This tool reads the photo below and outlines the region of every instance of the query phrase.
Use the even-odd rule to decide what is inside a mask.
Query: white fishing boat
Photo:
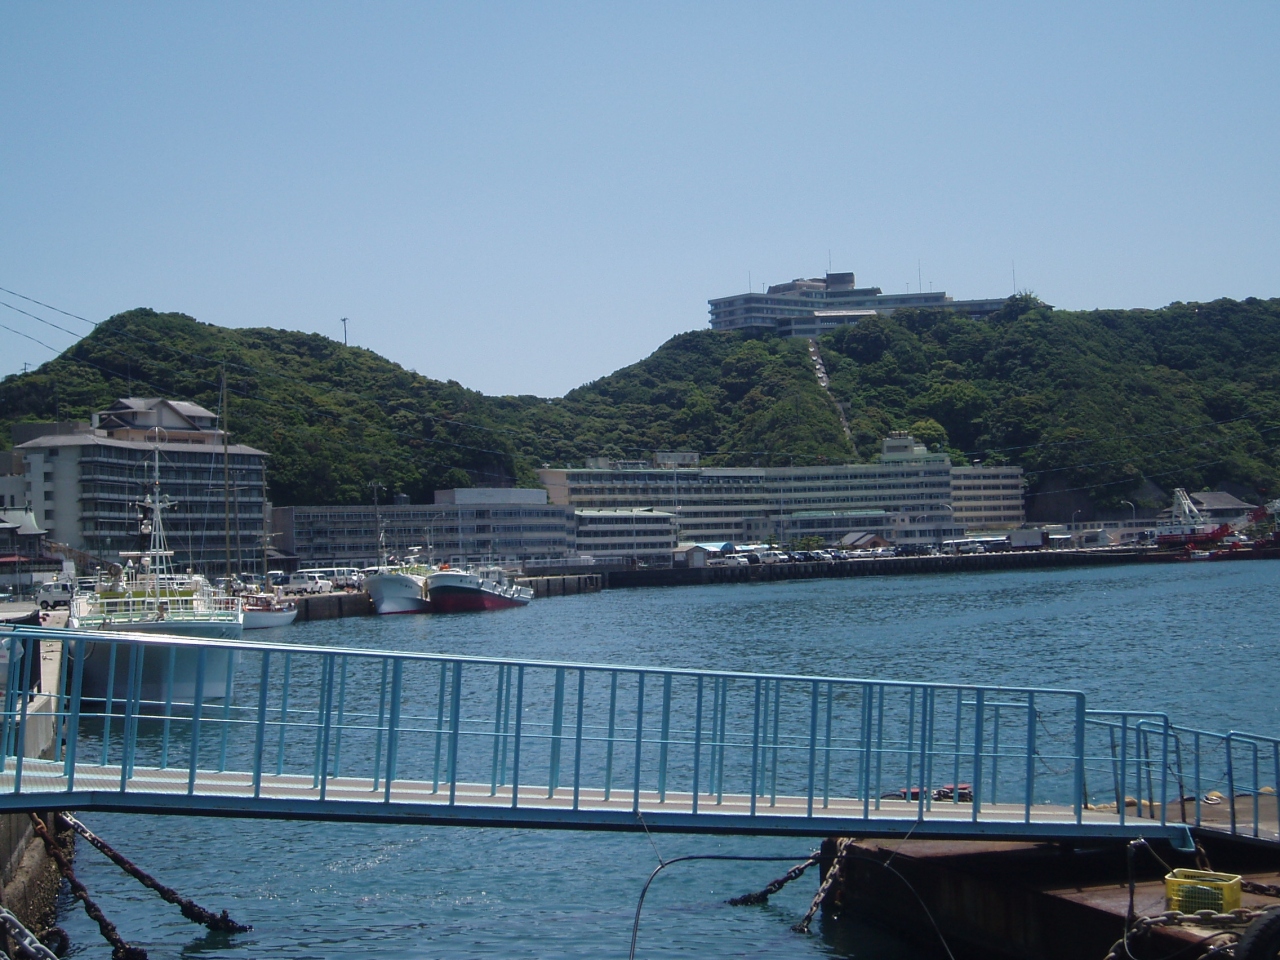
[[[244,624],[243,608],[239,597],[217,595],[202,576],[174,575],[165,538],[163,512],[174,504],[160,493],[158,448],[155,452],[153,490],[141,501],[145,514],[142,532],[150,535],[148,551],[120,554],[128,562],[113,580],[92,593],[79,593],[72,597],[67,627],[84,631],[158,634],[205,640],[240,640]],[[202,679],[205,700],[229,697],[239,654],[232,650],[197,643],[143,648],[141,665],[141,698],[154,704],[193,702],[198,684]],[[112,699],[128,696],[131,646],[96,641],[87,645],[84,662],[83,696],[104,700],[110,687]]]
[[[427,597],[426,582],[428,568],[410,565],[395,567],[381,567],[374,573],[366,577],[363,585],[372,600],[376,613],[380,615],[426,613],[430,608]]]
[[[243,607],[243,629],[260,629],[287,626],[293,623],[296,618],[298,611],[296,602],[282,600],[268,594],[250,594],[241,596]]]

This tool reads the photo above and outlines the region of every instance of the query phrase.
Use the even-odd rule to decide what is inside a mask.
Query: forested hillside
[[[491,397],[405,370],[378,355],[315,335],[276,330],[218,328],[182,315],[136,310],[110,318],[68,351],[34,371],[0,380],[0,439],[12,421],[84,418],[122,395],[158,395],[190,399],[216,410],[223,368],[227,372],[233,437],[271,452],[271,494],[278,504],[361,502],[368,499],[371,480],[423,502],[436,487],[534,482],[538,465],[580,463],[590,455],[643,460],[658,450],[697,450],[705,463],[778,465],[870,459],[888,430],[907,429],[956,458],[1020,463],[1029,470],[1031,505],[1115,509],[1126,499],[1153,508],[1174,485],[1199,489],[1227,484],[1265,495],[1276,490],[1280,417],[1280,300],[1171,305],[1159,310],[1058,312],[1024,295],[987,320],[969,320],[944,311],[905,311],[839,329],[819,343],[831,380],[830,396],[815,379],[805,342],[702,331],[678,335],[645,359],[557,398]],[[833,398],[846,406],[854,444],[845,439]]]

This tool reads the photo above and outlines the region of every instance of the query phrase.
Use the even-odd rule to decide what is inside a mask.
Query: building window
[[[44,511],[44,519],[47,521],[52,521],[54,518],[54,512],[51,508]]]

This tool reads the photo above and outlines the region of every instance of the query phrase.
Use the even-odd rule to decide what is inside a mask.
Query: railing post
[[[755,700],[753,720],[752,758],[751,769],[750,804],[750,815],[755,816],[758,788],[758,762],[760,741],[761,681],[758,677],[755,681]]]
[[[697,678],[696,688],[695,725],[691,814],[697,814],[698,810],[700,783],[700,767],[702,735],[704,678],[700,673]]]
[[[611,792],[616,724],[616,712],[618,673],[611,670],[609,713],[606,741],[606,763],[604,793],[603,797],[606,802],[610,800]]]
[[[584,706],[585,688],[585,669],[579,668],[578,673],[578,685],[576,711],[574,764],[573,809],[577,810],[579,805],[581,764],[583,737]]]
[[[433,784],[432,793],[438,792],[440,780],[440,764],[443,745],[443,731],[448,663],[441,661],[438,695],[434,760],[433,765]]]
[[[404,660],[396,657],[392,666],[392,686],[387,741],[387,765],[384,792],[384,802],[391,802],[392,786],[397,773],[397,760]]]
[[[284,669],[282,681],[282,695],[280,711],[280,729],[278,741],[276,772],[277,777],[283,775],[285,747],[288,719],[288,706],[290,687],[292,652],[286,652],[284,658]]]
[[[498,768],[500,749],[501,744],[504,739],[502,735],[503,705],[504,686],[506,682],[507,668],[506,664],[499,664],[497,674],[497,688],[495,694],[494,724],[493,731],[491,769],[491,787],[489,796],[496,796],[498,782]]]
[[[975,709],[975,736],[973,756],[974,770],[972,788],[972,820],[976,822],[981,812],[982,796],[981,790],[983,775],[983,763],[984,725],[985,721],[984,708],[985,691],[981,688],[976,688]],[[960,791],[958,778],[953,784],[953,797],[957,797]]]
[[[643,731],[645,672],[639,671],[638,676],[635,750],[633,784],[633,812],[638,813],[640,804],[640,792]]]
[[[663,698],[660,738],[659,782],[658,784],[659,802],[665,802],[667,768],[669,752],[671,695],[672,677],[668,672],[664,675]]]
[[[140,695],[141,673],[139,662],[140,647],[131,643],[130,647],[123,734],[119,792],[125,793],[132,759],[134,740],[136,734],[135,705],[136,698]]]
[[[201,646],[198,650],[196,683],[194,700],[187,791],[188,795],[193,795],[197,776],[199,753],[199,737],[202,712],[207,656],[207,648]],[[113,664],[115,651],[113,650]]]
[[[1027,694],[1027,738],[1025,768],[1024,822],[1031,823],[1031,808],[1033,801],[1035,773],[1036,745],[1036,727],[1038,716],[1035,705],[1035,694],[1033,690]]]
[[[38,664],[33,663],[36,659],[37,642],[34,638],[28,637],[23,639],[25,648],[22,659],[23,682],[19,692],[20,704],[20,717],[17,728],[17,742],[15,764],[14,793],[21,793],[21,783],[26,740],[25,735],[30,700],[31,678],[33,670],[39,668]]]
[[[265,742],[265,732],[268,697],[269,668],[271,653],[268,649],[262,653],[255,741],[253,780],[253,797],[259,798],[261,790],[262,768]]]
[[[1230,731],[1225,738],[1226,764],[1226,772],[1228,787],[1228,795],[1227,799],[1230,813],[1230,827],[1232,835],[1237,835],[1237,820],[1235,799],[1236,795],[1233,756],[1234,731]]]
[[[826,682],[826,700],[825,723],[824,750],[823,795],[823,808],[827,809],[829,802],[830,773],[831,763],[831,744],[833,700],[833,685],[831,681]],[[861,762],[858,769],[861,770]]]
[[[164,682],[165,696],[165,706],[162,736],[161,769],[167,769],[172,715],[174,677],[176,670],[176,662],[177,646],[170,646],[167,664],[167,671]]]
[[[1119,823],[1124,826],[1127,816],[1127,770],[1128,748],[1128,715],[1122,713],[1120,731],[1120,766],[1118,812]]]
[[[68,740],[64,770],[68,783],[67,789],[69,793],[74,791],[82,694],[86,640],[78,638],[73,641],[74,651],[74,677],[72,683],[70,710],[70,720],[68,726]]]
[[[522,663],[517,668],[516,714],[513,751],[512,780],[512,795],[511,806],[514,810],[518,805],[519,778],[520,772],[521,746],[523,711],[524,676],[525,667]]]
[[[813,817],[814,796],[816,784],[816,763],[817,731],[819,693],[819,682],[815,679],[811,684],[811,707],[809,741],[807,798],[806,816]]]
[[[554,797],[559,781],[561,754],[561,741],[563,730],[563,718],[565,687],[565,667],[555,668],[549,761],[548,798]]]
[[[1085,781],[1085,746],[1086,702],[1083,694],[1078,694],[1076,698],[1075,711],[1075,736],[1074,803],[1074,814],[1076,823],[1081,824],[1083,820]],[[1167,752],[1167,721],[1166,723],[1166,754]]]
[[[1167,825],[1167,796],[1168,792],[1170,724],[1168,717],[1164,715],[1162,734],[1162,752],[1161,803],[1161,825]]]
[[[993,735],[992,752],[990,804],[993,806],[997,805],[999,749],[1000,713],[1001,706],[998,702],[993,708]]]
[[[327,781],[329,777],[329,753],[332,731],[334,675],[337,664],[337,655],[329,654],[326,658],[326,665],[324,687],[324,695],[322,701],[322,733],[319,752],[319,776],[320,800],[327,799]]]
[[[101,766],[107,766],[109,757],[110,733],[114,700],[114,690],[118,652],[118,644],[114,641],[108,642],[109,656],[108,676],[104,699],[103,724],[103,736]]]
[[[449,806],[455,805],[458,778],[458,755],[461,717],[460,712],[462,672],[462,661],[454,661],[450,722],[450,737],[448,761],[449,787]]]
[[[875,800],[875,807],[878,812],[881,808],[883,760],[884,710],[885,686],[880,684],[878,690],[876,709],[876,763],[874,796]]]
[[[333,767],[332,775],[336,778],[340,776],[342,739],[345,722],[345,698],[347,678],[347,655],[338,656],[339,684],[337,726],[334,736],[335,741]]]
[[[770,789],[770,807],[776,807],[777,791],[777,781],[779,758],[779,736],[781,705],[781,679],[774,681],[774,703],[771,760]]]
[[[385,656],[381,658],[382,666],[379,697],[379,702],[376,737],[375,742],[375,763],[372,790],[376,792],[379,786],[381,769],[383,734],[384,734],[383,726],[385,718],[389,661]]]

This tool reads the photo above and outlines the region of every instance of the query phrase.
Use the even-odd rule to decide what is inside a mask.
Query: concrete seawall
[[[374,615],[375,611],[369,594],[361,592],[336,592],[300,597],[297,602],[298,611],[297,622]]]
[[[536,598],[572,595],[591,592],[597,592],[602,589],[604,574],[591,574],[519,578],[515,581],[518,585],[527,586],[533,589]]]
[[[949,556],[896,557],[828,562],[761,564],[745,566],[725,566],[615,571],[603,574],[605,588],[694,585],[720,583],[762,582],[783,580],[895,575],[917,573],[949,573],[1123,564],[1148,561],[1151,551],[1118,549],[1114,550],[1065,550],[1014,552]]]

